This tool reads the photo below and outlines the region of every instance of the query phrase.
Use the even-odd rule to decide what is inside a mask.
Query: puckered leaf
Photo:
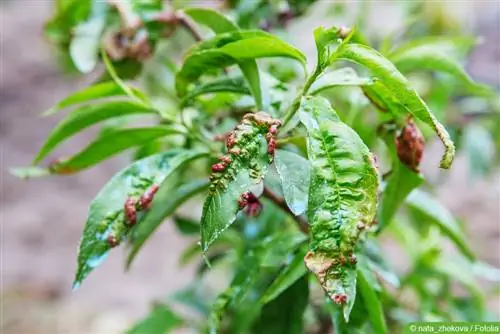
[[[110,249],[128,236],[131,226],[125,216],[124,205],[127,198],[137,199],[152,186],[161,184],[166,177],[185,162],[205,154],[200,152],[183,150],[177,150],[151,156],[133,163],[114,176],[101,190],[90,205],[88,219],[85,226],[79,249],[77,271],[73,286],[75,290],[92,270],[104,261],[108,254]],[[141,212],[138,212],[136,224],[140,224]]]
[[[474,253],[470,248],[465,238],[464,232],[451,213],[427,192],[417,189],[412,192],[406,201],[412,210],[416,210],[428,218],[428,223],[434,224],[440,228],[442,232],[450,238],[461,252],[467,257],[472,260],[475,258]]]
[[[310,165],[308,161],[301,156],[292,152],[283,150],[276,150],[275,163],[281,182],[285,200],[292,213],[298,216],[305,212],[307,207],[310,181]]]
[[[355,300],[356,287],[355,246],[362,230],[373,223],[377,205],[378,173],[373,163],[373,156],[354,130],[342,123],[330,105],[325,99],[317,97],[313,98],[303,98],[299,115],[301,122],[307,127],[308,151],[309,158],[312,168],[312,174],[309,198],[310,250],[304,259],[308,269],[314,273],[328,295],[334,302],[343,305],[345,319],[347,320]]]
[[[212,182],[210,186],[209,193],[204,203],[201,224],[201,245],[204,252],[217,237],[234,222],[237,213],[246,205],[242,205],[244,195],[251,190],[252,186],[262,182],[271,159],[265,137],[269,132],[271,126],[276,126],[280,123],[266,114],[261,112],[256,114],[247,114],[242,122],[228,138],[228,153],[221,162],[213,166]]]
[[[160,304],[155,304],[150,312],[147,317],[136,324],[133,327],[126,331],[126,334],[163,334],[168,333],[175,329],[179,327],[183,324],[183,320],[176,314],[166,305]]]
[[[51,170],[56,173],[65,174],[73,173],[92,166],[121,152],[132,147],[143,145],[158,138],[179,133],[179,131],[170,127],[160,126],[155,127],[135,128],[112,130],[104,133],[80,152],[69,158],[55,163],[51,166]]]
[[[445,146],[445,152],[441,162],[440,167],[447,168],[451,167],[455,152],[455,147],[443,125],[439,122],[431,112],[426,104],[414,89],[412,88],[407,80],[390,61],[375,50],[365,45],[353,44],[345,44],[341,49],[340,47],[332,57],[335,59],[344,59],[358,63],[368,68],[391,92],[404,106],[406,110],[433,128]]]
[[[92,125],[105,120],[117,117],[134,114],[156,114],[155,110],[134,102],[124,101],[116,101],[94,105],[84,106],[74,110],[62,121],[55,127],[48,137],[45,143],[35,158],[33,163],[38,163],[49,153],[67,138]]]

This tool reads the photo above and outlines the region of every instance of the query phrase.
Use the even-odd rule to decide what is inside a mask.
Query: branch
[[[303,233],[308,234],[309,226],[307,221],[301,216],[295,216],[290,210],[284,199],[284,198],[278,196],[274,193],[268,188],[264,186],[263,196],[270,200],[274,203],[292,216],[296,222],[299,228]]]

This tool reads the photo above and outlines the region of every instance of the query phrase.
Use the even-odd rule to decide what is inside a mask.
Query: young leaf
[[[308,154],[312,169],[308,213],[310,228],[310,249],[305,258],[306,265],[317,277],[324,290],[333,301],[342,306],[345,319],[347,320],[354,303],[356,290],[355,247],[361,231],[372,224],[377,207],[378,173],[373,163],[373,156],[354,130],[342,123],[326,99],[306,97],[302,101],[299,117],[307,130]]]
[[[468,243],[465,239],[464,233],[458,223],[451,214],[451,213],[429,194],[421,190],[414,190],[407,199],[408,206],[413,209],[425,215],[429,219],[429,223],[437,225],[441,230],[445,234],[453,241],[459,250],[468,258],[472,260],[475,258],[473,251],[469,247]]]
[[[66,139],[88,127],[99,122],[116,117],[134,114],[156,114],[155,110],[133,102],[123,101],[116,101],[101,104],[85,106],[75,109],[52,130],[46,141],[33,161],[34,165],[39,162],[56,147]]]
[[[155,304],[152,309],[150,313],[147,317],[136,324],[133,327],[126,331],[126,334],[162,334],[169,333],[173,330],[179,327],[183,324],[183,320],[176,314],[166,305],[160,304]]]
[[[223,15],[216,11],[208,8],[188,8],[184,10],[185,15],[186,14],[199,24],[204,25],[211,29],[217,34],[219,34],[237,30],[239,30],[239,28],[236,23],[235,23]]]
[[[54,106],[44,112],[41,116],[48,116],[54,114],[59,111],[70,106],[78,104],[87,102],[91,102],[96,99],[109,97],[122,96],[127,95],[123,92],[122,88],[112,81],[107,81],[109,82],[104,82],[95,84],[85,88],[70,95],[59,102]],[[131,87],[135,94],[142,94],[140,91],[133,87]]]
[[[351,44],[345,44],[331,57],[334,59],[344,59],[358,63],[368,68],[392,93],[405,107],[412,114],[433,128],[445,146],[445,152],[440,164],[440,168],[450,168],[455,154],[455,147],[443,125],[439,123],[426,104],[417,93],[410,85],[407,80],[397,69],[393,64],[378,52],[365,45]]]
[[[91,271],[104,261],[110,250],[126,237],[129,233],[131,225],[129,219],[125,217],[124,206],[127,198],[138,198],[153,185],[161,184],[166,177],[185,161],[201,153],[182,150],[175,150],[168,152],[151,156],[135,162],[118,173],[104,186],[92,202],[89,209],[89,213],[80,244],[78,256],[78,266],[73,286],[76,290]]]
[[[304,332],[304,313],[308,304],[309,296],[309,281],[307,275],[302,275],[290,285],[275,299],[263,307],[260,318],[254,327],[255,333],[266,334],[300,334]]]
[[[236,77],[232,78],[230,77],[228,78],[223,78],[212,81],[206,83],[202,83],[196,86],[187,93],[182,100],[180,104],[183,106],[187,104],[192,100],[197,97],[201,95],[220,92],[227,92],[246,95],[250,95],[250,91],[246,85],[244,77]]]
[[[133,260],[145,242],[164,220],[165,218],[169,216],[183,203],[191,197],[208,188],[209,183],[208,180],[197,180],[178,186],[178,177],[177,173],[170,173],[164,180],[160,186],[151,204],[151,208],[147,211],[139,224],[132,230],[130,241],[131,247],[128,253],[126,266],[129,268]],[[183,160],[176,168],[180,170],[191,161],[204,155],[204,152],[197,155],[193,155]],[[199,232],[199,224],[196,232]]]
[[[281,182],[286,203],[294,215],[298,216],[305,212],[307,207],[310,181],[310,166],[309,161],[305,159],[301,156],[292,152],[281,150],[277,150],[275,156],[275,163]]]
[[[297,252],[294,256],[290,262],[279,274],[273,282],[266,291],[261,300],[263,304],[265,304],[273,300],[280,295],[298,280],[302,277],[306,275],[307,269],[304,264],[304,252]]]
[[[365,303],[368,314],[374,333],[381,334],[389,333],[387,327],[385,320],[384,312],[378,295],[374,288],[374,284],[372,282],[376,280],[370,270],[365,263],[360,263],[358,269],[357,273],[359,289],[363,299]]]
[[[309,95],[315,95],[325,90],[340,86],[364,86],[373,84],[373,79],[364,77],[359,77],[353,69],[349,67],[345,67],[334,71],[322,74],[311,86],[309,90]]]
[[[221,162],[212,166],[214,172],[208,195],[204,203],[201,222],[201,242],[202,250],[206,252],[211,243],[234,222],[237,214],[243,207],[244,197],[253,185],[260,183],[265,175],[272,156],[270,149],[266,143],[265,135],[269,133],[271,127],[276,128],[280,123],[262,112],[254,114],[247,114],[242,122],[227,139],[228,153]]]
[[[179,131],[165,126],[156,126],[158,127],[135,128],[115,130],[110,131],[100,136],[81,151],[75,155],[65,160],[59,161],[51,166],[52,172],[64,174],[76,172],[92,166],[121,152],[132,147],[143,145],[151,141],[165,136],[179,133]]]

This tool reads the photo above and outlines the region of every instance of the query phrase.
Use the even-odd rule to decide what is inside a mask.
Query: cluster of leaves
[[[92,71],[101,59],[107,71],[96,83],[71,95],[43,114],[48,116],[65,109],[72,109],[53,130],[33,162],[37,166],[65,140],[95,124],[105,125],[89,146],[72,156],[48,165],[15,170],[21,176],[76,173],[131,148],[136,161],[114,176],[92,202],[80,245],[74,289],[120,244],[126,245],[128,268],[143,245],[163,221],[170,216],[182,234],[192,238],[201,232],[201,246],[197,239],[180,257],[183,264],[199,259],[197,284],[175,295],[169,302],[189,304],[204,317],[188,320],[175,315],[167,304],[156,304],[149,317],[132,328],[129,333],[163,333],[181,325],[214,332],[299,333],[306,331],[322,333],[334,327],[336,333],[390,333],[412,320],[487,320],[483,292],[476,281],[476,275],[498,280],[499,272],[476,260],[459,223],[428,190],[418,189],[425,181],[419,169],[426,138],[437,135],[444,147],[441,168],[450,168],[456,149],[442,120],[448,121],[443,114],[432,113],[430,105],[441,111],[457,90],[490,102],[493,90],[472,80],[458,61],[475,43],[470,37],[425,37],[400,43],[391,36],[377,45],[355,28],[319,27],[313,32],[318,54],[313,71],[307,72],[308,59],[300,50],[261,28],[283,27],[285,21],[303,13],[313,1],[228,1],[223,4],[229,16],[208,8],[175,9],[158,1],[94,1],[58,0],[56,16],[47,24],[47,34],[69,54],[74,65],[82,72]],[[379,247],[379,239],[387,236],[395,238],[408,253],[409,271],[396,273]],[[425,94],[416,90],[406,75],[416,71],[433,71],[439,78]],[[202,217],[180,215],[179,207],[194,195],[204,195]],[[205,276],[220,275],[220,270],[232,274],[228,288],[214,296]],[[469,124],[452,133],[454,138],[490,136],[490,132],[478,124]],[[485,155],[475,147],[467,149],[482,173],[488,169]],[[458,251],[453,259],[443,252],[443,236],[450,240]],[[378,159],[391,168],[382,177],[373,150],[384,148]],[[179,68],[175,62],[178,46],[187,47]],[[149,117],[156,125],[128,127]],[[464,286],[466,292],[457,298],[455,284]],[[185,46],[187,34],[195,38],[195,45]],[[286,61],[274,62],[270,58],[287,59],[299,64],[298,68]],[[138,79],[140,87],[123,79]],[[409,301],[405,294],[418,296]]]

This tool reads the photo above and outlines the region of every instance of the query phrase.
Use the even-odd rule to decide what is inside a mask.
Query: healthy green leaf
[[[399,55],[404,54],[414,49],[422,47],[428,47],[433,49],[437,52],[448,55],[451,58],[458,59],[464,56],[478,42],[476,38],[468,37],[459,37],[437,36],[430,36],[413,39],[399,46],[391,52],[389,53],[388,58],[391,59],[399,57]]]
[[[198,221],[195,221],[191,219],[175,215],[174,214],[173,219],[173,220],[177,228],[177,229],[181,234],[189,236],[190,235],[195,235],[199,234],[200,230],[200,225]]]
[[[225,33],[230,31],[239,30],[239,28],[236,23],[227,18],[223,15],[216,11],[208,8],[188,8],[183,11],[199,24],[204,25],[211,29],[217,34]]]
[[[344,316],[347,320],[355,300],[356,288],[356,274],[354,254],[354,248],[362,230],[372,224],[377,207],[378,173],[373,163],[373,155],[355,132],[340,120],[326,99],[306,97],[302,101],[299,117],[307,130],[308,154],[312,169],[308,214],[310,230],[310,250],[305,258],[306,265],[317,277],[322,286],[332,300],[343,306]]]
[[[374,333],[381,334],[388,333],[387,325],[386,325],[384,313],[380,299],[373,287],[374,286],[371,281],[375,280],[369,268],[364,263],[360,263],[358,269],[357,273],[358,281],[360,292],[364,301],[367,306],[368,316],[370,320]]]
[[[405,107],[412,114],[433,128],[445,146],[445,152],[440,165],[441,168],[448,168],[451,166],[455,152],[455,147],[443,125],[439,123],[426,104],[417,93],[410,85],[406,78],[401,74],[393,64],[378,52],[364,45],[352,44],[345,44],[332,55],[332,59],[344,59],[358,63],[368,68],[392,93]]]
[[[310,166],[309,161],[305,159],[301,156],[292,152],[283,150],[277,150],[275,156],[275,163],[281,182],[286,203],[294,215],[298,216],[305,212],[307,207],[310,181]]]
[[[201,153],[184,150],[175,150],[168,152],[154,155],[135,162],[114,176],[101,190],[90,205],[88,219],[85,226],[80,244],[78,256],[78,266],[73,286],[76,290],[91,271],[104,261],[112,247],[124,239],[129,233],[131,227],[124,215],[124,204],[128,197],[136,199],[153,185],[161,184],[165,178],[178,168],[185,161],[193,158]]]
[[[438,226],[444,234],[446,234],[455,244],[460,251],[467,257],[472,260],[475,258],[473,251],[470,249],[465,237],[464,233],[459,225],[450,212],[428,193],[418,189],[413,191],[407,199],[408,206],[413,209],[425,215],[429,219],[428,223],[434,224]]]
[[[180,104],[183,106],[187,104],[192,100],[197,97],[201,95],[213,93],[223,92],[227,92],[246,95],[250,95],[250,91],[246,85],[244,77],[236,77],[232,78],[230,77],[228,78],[223,78],[212,81],[206,83],[202,83],[196,86],[188,92],[182,100]]]
[[[373,79],[364,77],[359,77],[353,69],[349,67],[345,67],[334,71],[322,74],[311,86],[309,90],[309,95],[315,95],[320,93],[325,90],[340,86],[364,86],[373,84]]]
[[[231,135],[231,143],[227,146],[230,148],[225,158],[228,162],[223,161],[216,166],[221,168],[213,174],[208,196],[204,203],[201,222],[201,245],[204,252],[206,252],[211,243],[234,222],[237,214],[241,209],[240,204],[243,195],[251,190],[252,186],[261,182],[266,174],[270,159],[264,134],[268,133],[270,127],[279,124],[265,113],[260,112],[255,114],[247,114],[242,122]]]
[[[273,282],[266,291],[261,300],[263,304],[265,304],[273,300],[280,295],[298,280],[302,277],[306,275],[307,269],[304,264],[304,252],[297,252],[291,260],[289,264],[282,270]]]
[[[177,73],[176,80],[176,86],[178,94],[182,97],[185,95],[188,84],[194,81],[203,74],[213,72],[213,70],[223,68],[235,64],[239,64],[245,61],[268,57],[286,57],[295,59],[305,64],[306,60],[305,56],[298,50],[270,34],[248,31],[243,32],[237,31],[216,36],[213,40],[209,40],[199,45],[188,54],[185,59],[181,70]],[[254,73],[253,77],[257,77]]]
[[[39,162],[49,153],[61,143],[68,138],[82,130],[92,125],[105,120],[117,117],[134,114],[156,114],[155,110],[133,102],[123,101],[116,101],[105,103],[80,107],[74,110],[53,129],[46,141],[33,161],[34,165]]]
[[[183,324],[183,320],[176,314],[166,305],[160,304],[155,304],[152,309],[150,313],[147,317],[136,324],[133,327],[126,331],[126,334],[164,334],[169,333],[173,330],[179,327]]]
[[[239,66],[247,81],[249,87],[256,102],[256,106],[258,110],[263,110],[262,91],[261,92],[260,76],[258,66],[255,60],[245,60],[239,62]]]
[[[304,313],[308,304],[309,294],[309,281],[307,275],[303,275],[292,283],[275,299],[263,307],[260,318],[254,327],[255,333],[266,334],[301,334],[304,330]]]
[[[158,191],[153,200],[151,209],[147,211],[141,222],[132,230],[130,241],[131,246],[128,253],[126,266],[129,267],[140,249],[141,249],[144,243],[159,226],[163,222],[165,218],[172,214],[181,204],[191,197],[208,188],[209,183],[208,180],[200,180],[194,181],[178,186],[178,177],[177,173],[170,173],[164,180],[160,186]],[[186,165],[193,160],[199,158],[205,154],[199,153],[198,155],[194,155],[182,161],[177,167],[179,171]],[[197,231],[199,233],[199,225]]]
[[[60,161],[52,165],[51,168],[54,172],[63,174],[68,173],[72,173],[92,166],[121,152],[132,147],[143,145],[151,141],[168,135],[179,134],[179,130],[163,126],[156,127],[136,128],[112,130],[103,134],[77,154],[65,160]]]

